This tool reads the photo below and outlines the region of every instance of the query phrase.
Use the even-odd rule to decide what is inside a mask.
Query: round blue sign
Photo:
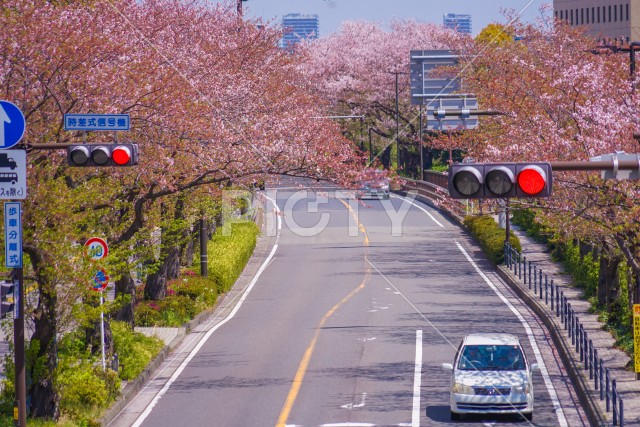
[[[14,104],[8,101],[0,101],[0,149],[7,149],[13,147],[20,141],[24,134],[25,130],[25,119],[21,110]]]

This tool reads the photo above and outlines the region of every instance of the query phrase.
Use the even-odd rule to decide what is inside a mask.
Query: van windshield
[[[461,348],[461,355],[459,359],[457,369],[462,370],[499,371],[507,371],[524,370],[526,367],[523,354],[519,346],[507,345],[469,345]]]

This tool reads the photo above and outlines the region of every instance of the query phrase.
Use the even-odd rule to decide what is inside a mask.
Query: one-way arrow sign
[[[24,134],[25,128],[25,119],[23,114],[19,108],[14,104],[8,101],[0,101],[0,149],[7,149],[13,147],[20,141]]]

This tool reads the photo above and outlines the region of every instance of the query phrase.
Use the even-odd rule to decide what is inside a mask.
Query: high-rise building
[[[553,4],[555,17],[566,21],[572,26],[585,26],[588,34],[604,41],[622,40],[626,43],[640,39],[640,2],[636,0],[554,0]]]
[[[443,25],[447,28],[454,30],[460,33],[467,34],[472,34],[472,20],[471,15],[465,14],[460,14],[448,13],[443,15]]]
[[[307,39],[317,39],[319,35],[319,19],[317,14],[305,15],[304,14],[291,14],[283,15],[282,23],[285,33],[282,40],[282,46],[286,48],[290,48],[294,46],[302,40]]]

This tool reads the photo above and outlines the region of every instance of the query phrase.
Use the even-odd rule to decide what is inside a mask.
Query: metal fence
[[[611,378],[608,368],[603,367],[603,360],[598,357],[598,353],[578,317],[575,313],[563,291],[535,263],[529,261],[510,244],[505,241],[505,261],[507,266],[528,288],[537,297],[549,307],[552,314],[559,318],[566,332],[571,339],[571,343],[583,364],[583,369],[589,371],[589,380],[593,380],[595,389],[598,393],[601,401],[606,399],[606,412],[612,412],[614,426],[624,426],[623,416],[624,412],[623,401],[617,391],[615,379]]]

